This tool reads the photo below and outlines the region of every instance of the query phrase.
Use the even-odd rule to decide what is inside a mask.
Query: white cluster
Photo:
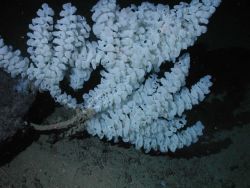
[[[98,86],[90,93],[84,96],[86,107],[91,107],[98,111],[105,111],[110,107],[119,105],[123,101],[135,90],[139,87],[144,80],[145,74],[154,71],[158,71],[161,64],[165,61],[174,61],[179,55],[181,50],[193,45],[198,36],[205,32],[208,19],[214,11],[219,1],[212,0],[199,2],[201,1],[194,0],[190,4],[182,3],[176,6],[172,9],[165,5],[160,4],[155,6],[149,3],[143,3],[137,7],[133,5],[129,7],[121,9],[116,5],[115,0],[103,0],[93,7],[93,14],[92,18],[95,23],[93,26],[93,32],[99,38],[98,43],[98,47],[100,51],[101,63],[105,68],[105,72],[103,72],[102,84]],[[123,90],[122,95],[119,91]]]
[[[74,108],[77,107],[76,100],[61,91],[59,84],[64,78],[66,72],[70,70],[70,84],[72,88],[77,89],[81,87],[85,81],[89,79],[90,73],[92,70],[88,63],[86,66],[87,55],[92,55],[91,59],[95,54],[95,45],[84,40],[89,37],[90,27],[83,16],[75,15],[76,9],[69,3],[63,5],[63,9],[60,13],[61,18],[54,24],[53,18],[54,12],[47,4],[43,4],[41,9],[38,10],[37,15],[38,17],[33,19],[29,27],[31,31],[28,34],[29,39],[27,43],[29,47],[28,50],[32,63],[28,70],[28,78],[34,81],[35,86],[42,90],[48,90],[57,102]],[[81,64],[85,62],[85,66]]]
[[[192,108],[193,105],[197,104],[203,100],[205,95],[209,93],[209,88],[212,84],[210,81],[210,76],[205,76],[190,89],[184,87],[185,83],[185,78],[188,74],[189,64],[190,59],[188,54],[184,54],[171,70],[171,72],[167,72],[163,78],[158,79],[156,75],[152,75],[128,100],[121,108],[114,108],[98,114],[87,122],[88,127],[87,129],[90,134],[97,135],[101,138],[105,137],[109,140],[113,139],[118,140],[119,136],[125,142],[129,142],[135,144],[136,148],[144,148],[146,152],[150,151],[151,149],[158,150],[165,152],[169,150],[173,152],[178,148],[189,145],[193,142],[197,141],[197,137],[202,134],[203,125],[199,122],[185,130],[178,131],[186,125],[185,115],[183,115],[184,110],[188,110]]]
[[[6,46],[4,43],[3,39],[0,37],[0,68],[3,68],[6,72],[11,74],[12,77],[17,77],[15,76],[21,75],[21,77],[25,77],[27,75],[27,71],[29,64],[29,59],[27,58],[23,58],[21,55],[21,54],[20,50],[13,51],[13,50],[12,46]]]
[[[87,23],[84,17],[76,14],[76,8],[69,3],[63,5],[63,9],[60,13],[60,19],[55,22],[53,18],[54,12],[47,4],[43,4],[42,8],[38,10],[37,15],[29,26],[30,30],[27,43],[30,60],[20,57],[20,51],[13,52],[11,47],[6,47],[0,37],[0,67],[15,76],[19,75],[33,82],[34,86],[42,91],[48,91],[55,100],[63,105],[73,108],[92,108],[98,113],[87,122],[87,129],[91,135],[97,135],[101,138],[105,137],[109,140],[121,138],[125,142],[130,142],[138,148],[144,148],[147,152],[152,149],[164,152],[171,151],[187,146],[196,141],[198,136],[202,134],[203,125],[199,122],[188,128],[184,129],[186,123],[184,111],[190,109],[204,99],[205,94],[208,94],[211,84],[209,76],[204,77],[189,89],[184,86],[189,67],[189,55],[185,54],[176,61],[181,51],[192,45],[201,34],[206,32],[206,25],[210,16],[214,13],[215,9],[219,4],[221,0],[192,0],[190,4],[182,2],[171,9],[166,5],[160,4],[156,5],[146,2],[138,6],[133,5],[122,9],[116,4],[116,0],[100,0],[92,9],[92,19],[95,24],[91,28]],[[101,83],[88,93],[83,94],[84,103],[80,104],[71,96],[60,89],[60,82],[64,79],[68,79],[69,84],[74,90],[83,88],[85,83],[90,77],[92,71],[99,65],[103,66]],[[174,62],[174,67],[161,78],[156,75],[162,64],[170,61]],[[89,37],[91,30],[98,40],[90,41]]]

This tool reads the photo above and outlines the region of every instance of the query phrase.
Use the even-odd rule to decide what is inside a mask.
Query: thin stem
[[[81,122],[83,122],[92,117],[95,113],[95,111],[91,109],[82,110],[80,109],[76,109],[76,116],[75,114],[72,118],[62,122],[54,123],[56,124],[41,125],[33,123],[29,123],[29,127],[30,125],[34,130],[41,131],[48,131],[55,130],[68,129],[76,125]],[[28,124],[27,121],[26,123]]]

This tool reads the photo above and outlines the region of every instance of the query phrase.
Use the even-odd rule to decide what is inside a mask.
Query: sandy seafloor
[[[178,157],[166,155],[157,155],[153,156],[136,150],[132,147],[126,148],[104,142],[92,137],[83,139],[75,139],[70,141],[66,139],[59,141],[55,144],[49,144],[47,135],[40,136],[39,140],[34,142],[17,156],[10,162],[0,168],[0,187],[45,188],[62,188],[81,187],[85,188],[104,187],[171,187],[191,187],[212,187],[217,188],[249,187],[250,164],[249,161],[250,153],[246,146],[250,145],[249,137],[250,129],[249,123],[226,131],[217,131],[209,142],[217,142],[226,140],[230,140],[229,144],[219,151],[212,154],[198,157],[194,156],[188,157]]]
[[[249,80],[250,50],[250,37],[248,7],[247,1],[224,1],[208,27],[208,32],[198,40],[197,46],[191,49],[192,66],[197,68],[191,69],[190,76],[194,75],[198,72],[212,74],[214,85],[211,93],[205,101],[189,113],[191,121],[201,119],[206,126],[205,131],[199,142],[191,147],[179,151],[174,154],[170,153],[162,154],[155,152],[146,154],[142,151],[135,150],[133,146],[121,143],[117,144],[89,136],[85,133],[73,139],[57,139],[56,134],[40,134],[20,151],[4,162],[0,168],[0,187],[7,188],[106,188],[128,188],[132,187],[163,188],[250,188],[250,182],[250,84]],[[54,110],[43,122],[50,123],[62,120],[73,114],[58,105]],[[1,12],[1,25],[7,24],[0,29],[5,37],[7,32],[14,33],[9,27],[15,27],[15,31],[22,30],[16,26],[8,26],[7,22],[13,23],[13,19],[23,19],[12,16],[9,21],[4,20]],[[17,43],[17,47],[24,47],[18,43],[26,42],[16,34],[16,39],[20,39]],[[15,42],[15,36],[7,41]],[[1,8],[6,8],[7,2]],[[194,62],[201,62],[202,66]],[[189,80],[197,78],[195,76]]]

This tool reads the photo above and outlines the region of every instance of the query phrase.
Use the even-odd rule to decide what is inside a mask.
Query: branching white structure
[[[189,89],[185,85],[186,76],[188,75],[190,58],[187,53],[179,57],[181,50],[193,45],[198,36],[206,32],[206,24],[221,0],[193,0],[189,3],[181,3],[170,9],[168,5],[143,3],[139,6],[132,5],[122,9],[117,5],[115,0],[101,0],[92,8],[94,25],[90,28],[84,17],[75,14],[77,9],[69,3],[63,5],[63,9],[60,13],[61,18],[54,23],[53,17],[54,12],[47,4],[43,4],[42,8],[38,10],[37,15],[29,26],[30,30],[27,41],[29,58],[23,58],[19,50],[13,51],[12,47],[4,45],[4,40],[0,38],[0,66],[14,77],[21,76],[23,80],[30,81],[39,91],[49,91],[51,95],[56,101],[65,106],[76,109],[87,110],[91,109],[95,112],[94,116],[85,122],[87,131],[93,135],[97,135],[101,138],[105,137],[109,140],[121,138],[125,142],[133,143],[137,149],[144,148],[146,152],[152,150],[160,150],[161,152],[174,151],[197,141],[197,137],[202,135],[203,125],[199,122],[185,129],[186,122],[184,111],[189,110],[204,99],[205,95],[209,93],[209,89],[211,85],[210,76],[205,76]],[[84,83],[89,80],[91,72],[101,65],[103,69],[101,75],[101,83],[88,93],[83,95],[84,102],[78,104],[75,98],[62,91],[59,84],[64,78],[68,79],[71,87],[76,90],[84,87]],[[157,76],[161,65],[167,62],[173,62],[173,68],[162,77]],[[93,41],[88,40],[91,30],[97,39]]]

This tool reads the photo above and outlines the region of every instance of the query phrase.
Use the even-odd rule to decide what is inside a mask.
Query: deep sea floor
[[[190,75],[187,81],[189,85],[193,83],[202,76],[208,74],[212,75],[214,84],[210,95],[199,105],[187,113],[190,121],[201,120],[205,126],[205,133],[196,144],[173,153],[164,154],[156,152],[145,153],[134,149],[132,145],[121,143],[116,144],[90,136],[86,133],[79,134],[73,138],[63,138],[58,132],[41,134],[30,130],[20,131],[14,136],[13,141],[0,150],[0,188],[116,188],[204,188],[250,188],[250,182],[250,82],[249,75],[250,55],[249,0],[224,0],[208,26],[208,32],[199,39],[194,47],[188,49],[191,55],[191,66]],[[0,34],[18,48],[25,49],[25,35],[27,31],[27,24],[34,15],[32,11],[26,7],[28,3],[24,1],[15,0],[17,6],[10,7],[10,1],[3,0],[0,9]],[[26,118],[41,123],[49,123],[61,121],[72,116],[72,112],[55,105],[47,94],[39,94]]]

